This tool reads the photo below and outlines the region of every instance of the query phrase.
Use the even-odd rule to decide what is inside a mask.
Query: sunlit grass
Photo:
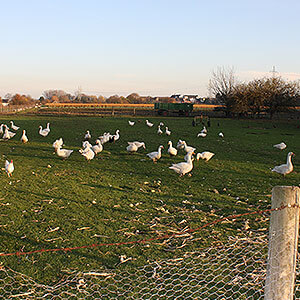
[[[278,185],[299,185],[297,155],[294,160],[295,171],[285,177],[271,172],[270,168],[285,162],[288,151],[297,152],[300,146],[299,133],[296,122],[279,122],[212,119],[207,138],[196,138],[202,127],[192,127],[192,120],[186,118],[148,119],[156,125],[152,128],[146,127],[144,118],[135,118],[136,126],[128,126],[128,118],[62,117],[48,117],[9,116],[2,118],[1,122],[8,123],[12,118],[18,126],[27,131],[29,144],[20,144],[21,128],[12,140],[0,142],[1,161],[3,168],[5,159],[14,159],[15,169],[12,178],[8,178],[5,172],[1,173],[2,187],[0,193],[0,214],[1,252],[31,251],[41,249],[73,247],[101,243],[109,243],[145,239],[201,226],[207,222],[226,216],[270,207],[270,196],[272,187]],[[225,240],[230,235],[238,234],[244,220],[231,224],[221,223],[193,235],[183,244],[183,239],[161,240],[132,246],[109,246],[66,252],[46,253],[23,256],[1,257],[2,264],[44,282],[56,281],[68,270],[85,270],[120,267],[120,255],[126,255],[133,258],[126,264],[137,266],[160,258],[180,256],[184,251],[191,251],[217,240]],[[217,153],[210,162],[195,161],[191,177],[179,178],[177,174],[168,168],[172,163],[182,161],[184,152],[171,159],[166,153],[167,143],[170,139],[175,146],[179,139],[185,139],[188,144],[197,148],[197,152],[210,151]],[[103,152],[89,163],[78,153],[85,131],[90,130],[93,141],[104,132],[113,132],[119,128],[121,137],[118,142],[105,144]],[[52,142],[59,137],[63,137],[65,148],[75,150],[69,159],[63,161],[53,153]],[[140,149],[138,153],[128,154],[126,150],[127,141],[144,141],[147,149]],[[155,165],[145,154],[156,150],[160,144],[166,146],[161,159]],[[162,120],[172,132],[170,137],[156,135],[157,125]],[[49,120],[51,131],[48,137],[44,138],[38,135],[38,125],[45,126]],[[255,216],[250,223],[253,230],[265,225],[261,216]],[[289,146],[281,152],[271,146],[282,141]],[[221,131],[225,134],[224,140],[217,135]]]

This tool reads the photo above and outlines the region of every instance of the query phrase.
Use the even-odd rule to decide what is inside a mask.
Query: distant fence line
[[[6,106],[0,105],[0,114],[7,114],[14,113],[22,111],[33,108],[36,106],[33,104],[29,105],[8,105]]]

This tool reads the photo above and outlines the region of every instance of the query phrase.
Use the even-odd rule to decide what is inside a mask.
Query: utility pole
[[[278,75],[278,70],[277,72],[274,65],[272,69],[270,72],[271,74],[272,72],[272,77],[275,78],[276,76],[277,73]]]

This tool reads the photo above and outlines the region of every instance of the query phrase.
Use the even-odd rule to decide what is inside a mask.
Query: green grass
[[[224,216],[270,208],[270,196],[272,188],[277,185],[299,185],[298,156],[293,159],[295,170],[284,178],[278,174],[270,172],[270,168],[285,162],[288,150],[296,152],[300,147],[298,121],[281,122],[217,119],[212,119],[208,135],[205,139],[195,137],[202,127],[191,127],[192,119],[180,118],[148,118],[157,125],[162,120],[172,132],[171,137],[156,135],[156,128],[147,128],[143,118],[135,118],[136,126],[128,126],[128,118],[62,117],[32,117],[19,115],[2,117],[1,122],[8,123],[12,119],[19,127],[26,129],[29,140],[29,144],[20,144],[21,128],[12,140],[0,142],[1,163],[4,168],[4,159],[14,159],[15,171],[10,179],[3,170],[0,175],[2,183],[0,194],[0,217],[1,253],[89,245],[95,243],[109,243],[145,239],[187,228],[195,228]],[[182,248],[183,239],[173,239],[163,244],[163,240],[132,246],[111,246],[65,252],[46,253],[23,256],[1,257],[1,264],[46,283],[56,282],[71,270],[91,270],[95,269],[135,267],[157,259],[180,257],[186,251],[194,251],[219,240],[224,242],[229,236],[240,234],[244,219],[231,223],[221,223],[193,235]],[[186,140],[188,144],[197,148],[197,152],[208,150],[217,153],[210,162],[195,161],[191,177],[179,178],[177,174],[168,168],[174,162],[183,161],[183,152],[171,159],[166,153],[168,139],[176,145],[178,139]],[[78,152],[85,132],[90,129],[93,139],[105,132],[113,132],[120,128],[121,139],[114,144],[108,143],[104,145],[104,151],[88,163]],[[65,148],[77,150],[64,162],[53,153],[52,142],[59,137],[63,137]],[[131,155],[126,152],[127,141],[144,141],[147,149]],[[155,165],[146,157],[146,153],[156,150],[161,143],[165,148],[161,159]],[[263,217],[255,216],[249,219],[252,231],[268,226]],[[38,134],[38,125],[45,126],[49,121],[51,132],[45,139]],[[282,141],[289,146],[281,152],[271,146]],[[120,255],[134,258],[127,263],[120,265]],[[224,139],[217,137],[220,130],[226,135]]]

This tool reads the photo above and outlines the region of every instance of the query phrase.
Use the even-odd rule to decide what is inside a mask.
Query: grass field
[[[192,120],[184,118],[149,118],[156,125],[162,120],[172,132],[170,137],[156,135],[157,126],[148,129],[143,118],[135,118],[136,126],[128,126],[128,118],[58,117],[32,117],[15,115],[2,117],[0,121],[7,124],[11,120],[27,132],[29,143],[20,144],[21,128],[13,139],[0,142],[1,163],[4,168],[5,159],[14,159],[15,170],[12,177],[8,178],[5,172],[1,171],[0,214],[1,253],[89,245],[95,243],[109,243],[145,239],[200,226],[224,216],[269,208],[271,189],[277,185],[299,185],[298,150],[300,146],[298,121],[283,122],[212,119],[208,135],[205,139],[195,137],[202,127],[191,127]],[[186,251],[193,251],[214,242],[224,241],[230,236],[235,236],[242,230],[244,219],[231,223],[221,223],[186,238],[156,241],[132,246],[110,246],[66,252],[46,253],[23,256],[2,257],[0,261],[3,267],[9,267],[44,283],[55,282],[73,270],[84,270],[132,267],[163,258],[179,257]],[[210,151],[217,153],[210,162],[195,161],[191,177],[179,178],[177,174],[168,168],[172,163],[183,160],[184,152],[171,159],[166,152],[168,139],[176,145],[178,139],[186,140],[188,144],[197,148],[197,152]],[[104,144],[104,151],[88,163],[78,151],[86,130],[91,131],[93,141],[104,132],[113,132],[120,128],[120,141]],[[270,171],[274,166],[285,163],[288,151],[295,151],[294,172],[284,177]],[[63,137],[65,148],[77,150],[65,162],[53,153],[52,142],[59,137]],[[145,141],[146,150],[140,149],[138,153],[128,154],[126,150],[127,141]],[[146,153],[155,151],[161,143],[165,148],[161,159],[156,165],[146,157]],[[262,216],[250,218],[250,230],[256,230],[268,226]],[[38,134],[38,125],[45,127],[48,121],[52,132],[44,138]],[[271,146],[284,141],[289,147],[281,151]],[[121,254],[133,258],[125,264],[120,264]],[[217,135],[221,131],[225,134],[224,140]]]

